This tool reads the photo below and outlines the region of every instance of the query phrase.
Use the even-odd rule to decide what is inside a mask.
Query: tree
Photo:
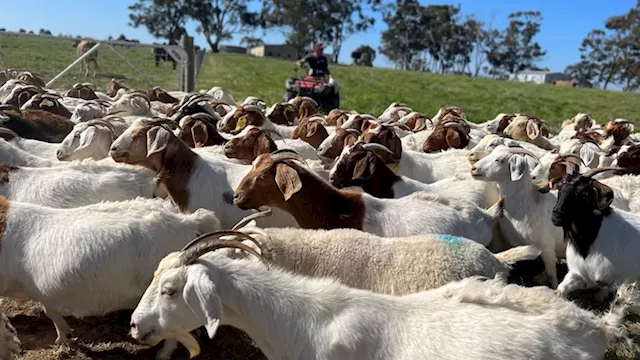
[[[597,78],[598,72],[597,66],[593,63],[584,60],[569,66],[565,69],[564,73],[571,76],[577,86],[581,87],[590,88],[594,87]]]
[[[367,66],[372,67],[376,56],[376,51],[368,45],[361,45],[351,53],[351,57],[353,60],[354,65],[363,66]]]
[[[148,32],[156,38],[167,39],[170,45],[177,45],[182,34],[186,33],[184,26],[189,16],[189,8],[184,0],[137,0],[137,2],[129,6],[130,13],[129,15],[130,21],[129,25],[135,28],[142,26],[147,28]]]
[[[379,51],[400,69],[406,70],[410,69],[413,59],[421,52],[427,48],[424,41],[417,34],[423,34],[424,25],[422,21],[421,7],[417,0],[396,0],[396,4],[391,4],[383,9],[383,19],[388,27],[381,35],[381,44]]]
[[[603,90],[607,88],[609,84],[614,78],[619,66],[616,61],[617,55],[614,49],[615,45],[613,39],[603,30],[597,29],[590,32],[582,42],[580,49],[581,57],[581,65],[576,64],[573,66],[588,67],[594,72],[594,78],[591,85],[595,86],[602,83]]]
[[[258,14],[253,12],[248,12],[248,0],[186,0],[186,4],[188,8],[187,12],[189,16],[199,23],[196,32],[204,35],[207,42],[211,48],[212,52],[218,52],[219,43],[224,40],[232,39],[234,33],[254,27],[258,25]]]
[[[617,74],[619,82],[624,83],[623,91],[631,91],[638,86],[638,79],[640,75],[640,0],[637,6],[633,8],[626,14],[609,18],[605,24],[606,28],[611,31],[612,35],[609,42],[615,51],[615,64],[618,70]]]
[[[501,33],[493,31],[488,35],[487,60],[491,66],[489,70],[490,74],[494,76],[504,76],[509,73],[515,73],[533,67],[537,61],[543,57],[546,53],[538,43],[534,41],[534,37],[539,33],[542,16],[540,12],[536,11],[526,11],[524,12],[516,12],[509,15],[509,23],[505,31]]]
[[[295,47],[300,55],[306,53],[314,42],[318,41],[332,44],[332,61],[337,62],[341,49],[342,43],[346,38],[355,33],[366,30],[374,24],[374,18],[366,13],[366,7],[375,11],[381,0],[327,0],[323,1],[301,0],[263,0],[262,25],[266,28],[280,29],[285,33],[287,43]]]

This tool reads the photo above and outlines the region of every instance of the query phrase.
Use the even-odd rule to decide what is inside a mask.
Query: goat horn
[[[151,107],[151,105],[150,100],[147,94],[142,93],[138,92],[134,92],[130,93],[129,97],[139,97],[144,99],[147,103],[150,109]]]
[[[600,173],[608,171],[621,171],[626,170],[626,168],[609,166],[610,167],[605,167],[593,169],[588,171],[581,175],[588,178],[590,178]]]
[[[237,240],[233,240],[225,241],[218,239],[197,248],[190,249],[181,255],[181,261],[183,265],[190,265],[203,255],[221,248],[237,248],[245,251],[255,256],[269,268],[268,262],[260,254],[250,247]],[[229,234],[215,234],[216,237],[227,235],[233,235],[242,237],[239,232],[229,232]],[[254,241],[254,239],[245,234],[242,235],[245,235],[247,240]],[[212,233],[210,236],[214,236]]]
[[[389,153],[390,154],[394,155],[394,153],[389,149],[385,146],[381,144],[375,143],[366,143],[361,145],[364,150],[376,151],[374,150],[382,150]]]
[[[350,129],[343,129],[348,133],[353,134],[357,134],[355,135],[359,136],[361,135],[361,133],[359,130],[355,129],[348,128]]]
[[[86,122],[84,123],[88,126],[102,125],[109,129],[112,133],[114,136],[116,132],[116,130],[112,124],[107,121],[103,119],[94,119]]]
[[[456,128],[464,133],[468,136],[467,132],[464,126],[461,124],[457,122],[453,121],[448,121],[443,124],[444,127],[451,127]]]
[[[575,154],[569,153],[571,154],[565,154],[561,155],[562,158],[566,160],[568,158],[573,158],[580,161],[580,163],[584,164],[584,160],[582,158]]]
[[[280,149],[273,151],[271,154],[272,160],[276,163],[286,160],[295,160],[305,164],[306,165],[308,165],[304,159],[296,152],[294,150],[288,149]]]
[[[156,118],[148,119],[152,126],[170,125],[168,126],[172,127],[177,128],[178,124],[174,121],[170,119],[155,117]]]
[[[2,138],[8,141],[13,139],[16,138],[20,138],[20,136],[16,133],[10,129],[2,127],[0,127],[0,138]]]
[[[510,151],[514,154],[519,154],[528,155],[532,157],[538,164],[539,162],[539,160],[537,156],[528,150],[527,149],[514,147],[515,148],[510,148]]]
[[[270,207],[265,210],[247,216],[241,219],[237,224],[232,227],[232,230],[236,230],[243,227],[244,226],[254,219],[266,217],[271,215],[272,214],[272,210]]]

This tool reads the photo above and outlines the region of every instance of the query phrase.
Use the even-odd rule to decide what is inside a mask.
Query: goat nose
[[[477,169],[474,165],[471,169],[471,171],[476,171]]]
[[[137,324],[133,321],[131,321],[130,326],[132,329],[137,329]]]

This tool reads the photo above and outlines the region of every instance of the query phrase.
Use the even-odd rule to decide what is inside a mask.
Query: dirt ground
[[[73,346],[53,345],[56,336],[53,324],[43,313],[40,306],[36,302],[4,299],[3,307],[17,331],[22,342],[23,353],[18,359],[25,360],[125,360],[152,359],[160,346],[150,347],[137,344],[128,335],[131,312],[120,312],[104,317],[79,320],[67,318],[68,323],[74,330],[74,336],[78,338]],[[205,332],[201,338],[202,353],[197,359],[208,360],[259,360],[266,359],[261,352],[244,333],[231,327],[222,326],[213,340],[208,339]],[[640,359],[640,354],[626,344],[616,344],[608,352],[606,360],[632,360]],[[631,338],[636,346],[640,346],[640,317],[630,317],[626,324]],[[188,352],[181,347],[172,359],[188,359]]]

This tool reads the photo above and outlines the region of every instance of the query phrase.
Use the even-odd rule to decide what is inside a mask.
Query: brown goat
[[[422,150],[427,153],[441,151],[453,148],[454,149],[461,149],[466,148],[470,141],[469,135],[469,131],[459,123],[454,121],[450,121],[443,124],[442,122],[436,125],[432,133],[423,144]]]
[[[242,210],[256,209],[264,205],[276,207],[286,211],[294,217],[302,229],[318,229],[353,228],[362,230],[365,208],[361,193],[352,192],[336,189],[313,173],[304,165],[304,161],[294,153],[281,150],[277,153],[260,155],[256,160],[252,169],[242,180],[234,192],[234,204]]]
[[[516,116],[517,115],[511,114],[500,114],[498,115],[502,115],[498,121],[498,125],[495,131],[495,134],[501,135],[506,127],[509,125]]]
[[[354,144],[359,139],[357,138],[361,135],[360,131],[353,129],[349,129],[337,128],[335,132],[331,141],[331,146],[322,153],[321,155],[328,158],[334,159],[340,155],[344,147]]]
[[[436,124],[448,119],[466,119],[466,115],[460,107],[453,105],[449,106],[441,107],[434,117],[432,119],[433,123]]]
[[[295,105],[288,103],[275,103],[267,114],[267,118],[272,122],[276,124],[283,125],[293,125],[298,116]]]
[[[397,175],[386,165],[384,160],[373,151],[364,149],[361,143],[357,143],[346,156],[346,157],[336,164],[336,168],[331,172],[330,183],[337,188],[341,188],[353,186],[357,186],[363,189],[367,193],[378,198],[394,198],[393,184],[402,178]]]
[[[250,164],[261,154],[267,154],[277,150],[277,147],[275,143],[267,133],[258,128],[251,128],[248,132],[241,137],[233,138],[227,142],[224,148],[224,153],[228,158],[232,158],[240,160]]]
[[[343,111],[339,109],[332,109],[327,116],[325,120],[325,124],[328,126],[333,126],[340,127],[348,118],[351,113],[352,112]]]
[[[248,125],[253,125],[259,127],[263,125],[265,116],[257,106],[253,105],[241,105],[237,107],[232,116],[228,118],[225,125],[220,130],[224,132],[235,134],[239,133],[242,129]]]
[[[21,110],[16,107],[2,105],[0,108],[0,119],[2,119],[2,127],[12,130],[19,136],[23,138],[32,139],[53,143],[60,143],[73,129],[74,123],[63,117],[44,110],[32,109]]]
[[[148,96],[150,101],[158,101],[164,103],[171,104],[180,102],[179,101],[179,100],[172,96],[165,90],[161,88],[156,86],[149,90],[147,93]]]
[[[297,96],[289,102],[293,105],[299,119],[309,117],[318,113],[319,107],[318,103],[314,99],[307,97]]]
[[[431,119],[422,114],[417,112],[413,112],[402,118],[399,122],[400,123],[406,126],[413,132],[418,132],[426,129],[427,127],[426,122],[433,124]]]
[[[400,161],[403,152],[401,140],[394,129],[395,125],[377,124],[363,132],[361,138],[364,143],[375,143],[380,144],[391,150],[393,154],[385,153],[381,155],[385,163],[396,163]]]
[[[524,115],[517,115],[512,121],[504,130],[504,134],[510,136],[512,139],[532,143],[544,149],[550,150],[555,147],[551,144],[550,144],[547,138],[549,133],[548,126],[544,120]]]
[[[51,94],[36,94],[31,100],[31,102],[27,109],[35,109],[44,110],[64,117],[68,119],[71,117],[72,113],[64,106],[58,101],[59,96]]]
[[[210,115],[206,113],[198,113],[191,115],[187,115],[180,120],[180,133],[178,137],[191,148],[195,148],[207,146],[226,144],[226,139],[219,134],[216,127],[216,120]]]
[[[94,64],[93,71],[93,76],[95,79],[97,69],[99,68],[97,60],[98,58],[98,50],[96,50],[82,60],[82,63],[85,70],[85,76],[88,76],[89,72],[89,64]],[[78,42],[76,48],[77,57],[81,57],[83,55],[96,45],[96,43],[85,40]]]
[[[110,83],[108,85],[106,94],[111,97],[115,97],[119,89],[122,89],[129,90],[129,87],[128,87],[121,82],[115,79],[111,79]]]
[[[95,92],[91,87],[92,85],[87,83],[83,84],[74,84],[73,88],[67,91],[66,96],[69,97],[78,98],[86,100],[94,100],[99,99]]]
[[[300,123],[294,130],[292,136],[293,139],[300,139],[308,143],[312,146],[317,149],[324,140],[328,137],[328,133],[325,127],[321,123],[319,118],[315,118],[318,120],[313,120],[314,118],[304,118]]]
[[[633,129],[633,125],[630,121],[624,120],[615,120],[615,119],[608,122],[603,126],[605,133],[606,137],[613,136],[615,146],[620,146],[624,145],[626,141],[631,134]]]
[[[32,85],[42,88],[46,87],[46,85],[42,79],[37,76],[33,75],[31,72],[25,71],[26,72],[22,72],[17,75],[16,79],[24,81]]]

